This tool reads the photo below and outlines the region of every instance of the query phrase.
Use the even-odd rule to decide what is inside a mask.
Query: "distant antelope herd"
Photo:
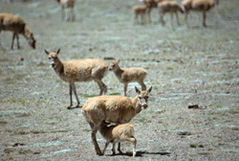
[[[135,16],[134,21],[134,25],[136,21],[138,23],[139,23],[138,18],[139,14],[141,17],[141,24],[143,24],[146,22],[145,17],[144,19],[146,13],[147,15],[147,19],[148,23],[152,22],[150,14],[153,8],[158,8],[159,10],[160,18],[159,20],[164,26],[165,22],[163,19],[164,14],[166,13],[170,13],[171,17],[171,24],[173,28],[173,14],[177,15],[176,16],[177,21],[178,25],[179,23],[177,12],[185,13],[184,19],[186,25],[188,28],[188,24],[187,17],[190,11],[195,11],[202,12],[203,14],[203,26],[206,27],[206,12],[210,10],[214,6],[219,4],[219,0],[182,0],[181,5],[179,4],[174,0],[142,0],[144,4],[145,5],[137,5],[132,8]]]
[[[184,20],[186,25],[188,28],[188,15],[190,11],[195,11],[202,12],[203,18],[202,26],[206,27],[206,12],[215,6],[219,4],[219,0],[182,0],[181,5],[174,0],[142,0],[144,5],[136,5],[132,7],[134,15],[134,21],[133,19],[134,24],[139,24],[152,23],[150,14],[153,8],[158,8],[160,16],[159,21],[163,25],[165,25],[164,16],[166,13],[170,13],[171,17],[171,25],[174,30],[173,19],[173,14],[175,14],[178,26],[180,24],[177,12],[185,13]],[[17,41],[17,48],[20,49],[19,38],[18,34],[22,34],[27,40],[30,46],[34,49],[36,48],[36,40],[24,20],[19,16],[6,13],[0,13],[0,35],[2,30],[9,31],[13,32],[11,47],[12,50],[14,46],[14,41],[16,37]],[[74,10],[75,0],[55,0],[60,4],[61,8],[62,16],[62,20],[65,20],[65,9],[67,10],[66,21],[75,21],[75,15]],[[141,18],[141,23],[139,20],[139,15]],[[147,18],[145,17],[147,13]],[[1,40],[0,45],[1,47]]]
[[[122,68],[119,66],[120,60],[114,60],[109,65],[100,59],[88,59],[61,61],[59,57],[60,49],[56,51],[49,51],[45,49],[45,51],[50,61],[51,66],[60,79],[69,83],[70,105],[66,108],[73,109],[72,92],[75,95],[77,103],[75,108],[80,107],[80,103],[76,89],[75,82],[86,82],[94,80],[98,85],[100,90],[99,95],[100,95],[87,100],[82,107],[81,111],[86,121],[91,126],[91,138],[97,155],[104,155],[104,154],[109,143],[113,144],[112,152],[115,154],[115,144],[118,143],[118,150],[121,154],[120,142],[125,141],[131,142],[133,146],[133,152],[132,156],[136,157],[136,139],[134,136],[134,125],[127,123],[144,109],[148,107],[149,94],[151,93],[152,85],[147,89],[145,82],[147,71],[141,67]],[[159,21],[164,25],[164,14],[169,13],[171,14],[171,24],[173,28],[173,15],[176,15],[177,22],[179,26],[178,12],[185,13],[185,23],[188,27],[187,17],[190,11],[199,11],[203,13],[203,21],[202,25],[206,28],[206,12],[210,10],[214,6],[219,4],[219,0],[182,0],[181,5],[173,0],[143,0],[143,5],[139,5],[133,6],[134,18],[134,24],[146,24],[146,13],[148,22],[149,24],[151,21],[150,13],[153,8],[158,8],[160,15]],[[0,31],[9,31],[13,32],[11,47],[13,50],[15,37],[17,40],[17,48],[20,49],[18,34],[22,34],[26,39],[31,47],[34,49],[36,48],[36,40],[24,20],[19,16],[6,13],[0,13]],[[119,95],[114,96],[102,95],[107,93],[107,85],[102,80],[107,74],[108,70],[113,71],[119,82],[124,84],[124,96]],[[62,9],[62,20],[65,20],[65,9],[68,9],[66,17],[67,21],[74,21],[75,18],[74,9],[75,0],[57,0]],[[141,86],[141,90],[135,86],[134,88],[137,95],[133,98],[126,97],[127,93],[128,84],[132,82],[136,82]],[[100,149],[96,137],[97,131],[100,131],[101,135],[106,139],[106,143],[103,152]],[[139,15],[141,18],[141,23],[139,20]]]

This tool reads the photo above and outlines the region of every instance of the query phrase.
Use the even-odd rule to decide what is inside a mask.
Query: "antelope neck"
[[[142,110],[141,106],[138,102],[138,96],[136,96],[136,97],[132,99],[133,106],[135,107],[135,112],[138,113]]]
[[[59,59],[58,57],[57,60],[58,61],[54,69],[56,73],[61,74],[62,73],[64,68],[63,69],[63,64]]]
[[[119,67],[114,71],[116,75],[120,77],[123,72],[123,70]]]

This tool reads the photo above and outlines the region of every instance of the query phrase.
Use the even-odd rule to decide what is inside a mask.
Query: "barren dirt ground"
[[[220,4],[207,13],[207,29],[201,26],[202,16],[198,13],[191,13],[189,17],[189,28],[187,29],[184,23],[182,14],[179,15],[181,26],[175,25],[175,31],[171,30],[169,15],[165,17],[166,27],[158,23],[158,12],[155,8],[151,15],[154,23],[145,25],[133,25],[131,6],[142,3],[135,0],[76,0],[76,22],[62,22],[60,6],[53,0],[34,0],[23,3],[16,0],[11,4],[6,0],[0,0],[0,12],[6,12],[20,15],[25,20],[37,39],[36,50],[32,50],[28,45],[24,37],[20,36],[21,50],[10,50],[12,33],[1,31],[0,71],[0,160],[132,160],[132,145],[128,143],[122,143],[123,155],[111,156],[111,145],[104,156],[96,156],[91,139],[91,130],[81,113],[81,109],[67,110],[69,103],[68,84],[60,79],[51,68],[44,50],[55,51],[61,47],[60,60],[65,60],[89,58],[99,58],[110,64],[110,60],[103,60],[108,57],[121,60],[120,67],[143,67],[149,72],[146,81],[147,86],[153,86],[149,101],[149,107],[136,116],[131,122],[135,128],[135,136],[137,140],[137,155],[134,160],[224,160],[235,161],[239,159],[239,37],[239,0],[220,0]],[[95,81],[86,83],[76,83],[77,90],[82,106],[89,97],[99,94],[99,89]],[[108,94],[123,94],[123,86],[111,71],[103,80],[108,85]],[[139,87],[137,83],[130,83],[128,92],[129,97],[135,97],[134,85]],[[99,144],[102,150],[105,142],[100,134],[97,134]],[[188,105],[199,105],[199,109],[189,109]]]

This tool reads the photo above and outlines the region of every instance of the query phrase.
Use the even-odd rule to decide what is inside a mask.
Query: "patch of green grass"
[[[47,66],[47,64],[42,62],[41,62],[37,64],[38,67]]]
[[[5,150],[4,148],[4,153],[7,153],[8,154],[13,152],[17,150],[13,148],[6,148]]]
[[[11,98],[11,99],[7,101],[10,103],[14,103],[23,104],[21,105],[26,106],[30,104],[30,102],[28,100],[22,99]]]
[[[10,60],[6,58],[2,58],[1,60],[0,58],[0,62],[6,62]]]
[[[34,131],[29,131],[33,134],[39,134],[48,133],[45,131],[38,130],[40,131],[36,130],[32,130]]]
[[[0,121],[1,126],[2,125],[6,125],[7,123],[7,121]]]
[[[91,132],[91,130],[89,129],[84,129],[81,131],[87,132]]]
[[[95,97],[100,95],[91,95],[85,94],[82,96],[86,98],[90,98]]]
[[[173,68],[171,67],[167,67],[167,70],[173,70]]]
[[[23,154],[23,155],[31,153],[32,154],[36,153],[29,149],[20,149],[19,152],[19,154]]]
[[[32,115],[29,113],[21,113],[23,114],[18,114],[17,117],[28,117]]]
[[[229,113],[232,114],[238,114],[239,112],[239,106],[237,107],[233,107],[228,110]]]
[[[58,133],[63,132],[61,133],[72,131],[70,130],[54,130],[50,131],[49,129],[49,131],[45,130],[46,131],[40,130],[32,130],[34,131],[29,131],[33,134],[38,134],[51,133]]]
[[[201,152],[197,154],[202,155],[206,156],[211,154],[207,152],[206,152]]]
[[[116,92],[112,93],[108,94],[110,95],[122,95],[120,93]]]
[[[4,79],[4,83],[8,84],[12,84],[14,81],[15,80],[10,77],[8,77]]]
[[[162,110],[159,110],[154,113],[158,115],[166,112],[166,109]]]

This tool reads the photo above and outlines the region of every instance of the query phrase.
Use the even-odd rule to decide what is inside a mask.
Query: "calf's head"
[[[119,65],[118,65],[120,61],[120,60],[115,61],[117,60],[115,60],[110,63],[109,71],[114,71],[118,69],[119,67]]]

